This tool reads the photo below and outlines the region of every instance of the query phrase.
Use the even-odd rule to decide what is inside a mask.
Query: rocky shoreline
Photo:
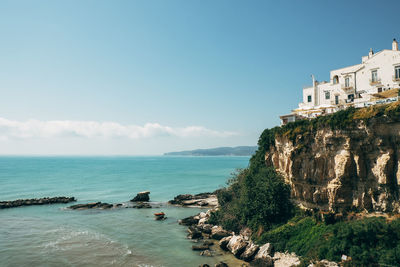
[[[255,244],[251,239],[252,231],[248,228],[241,229],[240,233],[230,232],[217,225],[213,225],[208,223],[211,213],[217,210],[217,205],[215,207],[199,214],[179,220],[179,224],[187,226],[188,235],[187,238],[192,239],[196,244],[192,246],[192,250],[196,251],[200,251],[200,255],[205,256],[213,256],[215,253],[214,242],[217,243],[220,249],[230,252],[233,256],[242,261],[241,266],[285,267],[290,266],[301,266],[301,259],[294,253],[274,251],[273,244],[267,243],[260,245]],[[308,267],[338,267],[338,263],[325,260],[308,263]],[[224,262],[220,262],[214,266],[216,267],[229,265]],[[199,267],[210,267],[206,263]]]
[[[166,204],[183,207],[207,208],[207,211],[179,220],[178,223],[187,227],[188,234],[187,238],[193,240],[192,250],[197,252],[202,256],[210,257],[217,256],[221,256],[221,250],[231,254],[239,260],[233,266],[274,266],[279,267],[300,265],[300,258],[293,253],[274,251],[272,243],[267,243],[260,246],[251,241],[251,233],[250,229],[244,229],[239,233],[231,232],[224,229],[220,226],[207,223],[212,213],[218,209],[218,201],[215,192],[214,193],[188,194],[178,195],[171,200]],[[74,210],[104,209],[127,208],[160,208],[160,203],[154,203],[150,202],[149,191],[138,192],[134,198],[127,202],[114,204],[99,202],[77,204],[67,207],[67,209]],[[56,197],[50,198],[31,199],[22,199],[11,201],[0,201],[0,209],[34,205],[40,205],[62,203],[62,204],[77,201],[75,197]],[[326,266],[333,267],[338,266],[335,262],[321,261],[322,262],[312,263],[308,266]],[[222,267],[229,266],[226,262],[218,262],[214,267]],[[207,264],[203,264],[202,267],[207,267]],[[163,215],[161,219],[167,219]]]
[[[0,209],[12,208],[24,206],[38,205],[55,204],[63,204],[67,203],[74,202],[76,201],[75,197],[65,197],[61,196],[63,197],[56,197],[48,198],[50,197],[31,199],[21,199],[10,201],[0,201]]]

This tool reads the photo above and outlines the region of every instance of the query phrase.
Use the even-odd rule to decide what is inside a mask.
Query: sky
[[[171,151],[224,146],[255,145],[263,129],[279,125],[279,115],[287,114],[301,102],[302,86],[311,85],[311,73],[319,80],[328,80],[330,70],[360,63],[371,47],[375,51],[390,49],[393,38],[400,39],[398,19],[399,1],[317,1],[161,0],[124,0],[108,1],[98,0],[42,1],[0,0],[0,155],[155,155]]]

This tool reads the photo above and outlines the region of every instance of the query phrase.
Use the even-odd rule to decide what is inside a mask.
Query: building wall
[[[339,96],[339,105],[344,105],[351,95],[353,95],[357,102],[370,100],[371,94],[378,93],[378,88],[382,88],[382,91],[393,88],[399,88],[399,82],[392,81],[395,73],[395,66],[400,66],[400,51],[387,50],[383,50],[378,53],[366,56],[362,58],[363,63],[331,71],[330,74],[330,81],[328,82],[317,83],[316,86],[317,91],[315,93],[313,87],[303,88],[303,102],[298,105],[301,107],[312,107],[328,105],[335,105],[335,95]],[[380,79],[380,83],[375,84],[371,84],[372,70],[377,70],[378,80]],[[349,77],[349,87],[345,87],[345,79]],[[330,92],[330,98],[326,100],[325,92]],[[334,85],[334,77],[338,76],[338,83]],[[310,94],[312,97],[312,101],[310,104],[307,99]],[[357,99],[360,95],[356,93],[364,92],[361,95],[361,99]],[[315,102],[319,99],[318,103]]]

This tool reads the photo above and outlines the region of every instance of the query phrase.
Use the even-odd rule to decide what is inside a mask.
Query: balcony
[[[398,75],[393,75],[392,78],[393,81],[396,82],[400,82],[400,76]]]
[[[345,91],[349,91],[354,89],[354,84],[352,83],[348,83],[350,84],[345,85],[347,84],[341,84],[341,89]]]
[[[370,86],[371,85],[381,85],[381,79],[379,78],[375,78],[377,79],[369,79]]]

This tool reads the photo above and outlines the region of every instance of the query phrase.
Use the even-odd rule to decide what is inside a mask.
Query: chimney
[[[371,58],[372,57],[374,53],[372,48],[371,47],[369,53],[368,58]]]
[[[393,52],[394,51],[398,51],[398,43],[395,38],[394,40],[393,38],[392,47]]]

